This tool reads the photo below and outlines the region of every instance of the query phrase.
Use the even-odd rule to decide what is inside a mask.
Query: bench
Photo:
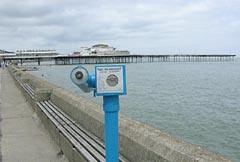
[[[47,117],[55,126],[68,140],[77,151],[83,156],[86,161],[93,162],[105,162],[105,148],[104,143],[91,133],[82,127],[78,124],[72,119],[49,100],[45,100],[47,101],[43,101],[37,102],[37,105],[41,110]],[[119,161],[122,162],[128,162],[128,160],[121,156],[120,155]]]
[[[35,88],[29,84],[27,83],[22,83],[22,81],[18,78],[16,78],[17,81],[20,85],[27,93],[31,98],[33,101],[35,97],[34,96],[34,90]]]
[[[27,93],[28,93],[30,97],[34,100],[35,96],[34,98],[34,88],[27,83],[23,83],[22,86]]]

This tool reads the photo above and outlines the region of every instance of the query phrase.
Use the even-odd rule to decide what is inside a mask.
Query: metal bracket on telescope
[[[106,162],[118,162],[119,156],[118,128],[118,122],[119,100],[119,95],[127,95],[126,80],[126,70],[125,65],[115,65],[95,66],[95,74],[89,74],[86,68],[80,65],[71,70],[70,77],[73,83],[77,85],[82,91],[86,92],[90,92],[93,90],[95,96],[103,96],[103,109],[105,113],[105,133],[106,155]]]

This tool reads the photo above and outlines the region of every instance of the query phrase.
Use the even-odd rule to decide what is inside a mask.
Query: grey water
[[[121,96],[121,113],[129,117],[140,121],[160,129],[182,139],[222,155],[234,161],[240,161],[240,60],[228,62],[165,62],[149,63],[127,64],[127,88],[128,94],[125,96]],[[69,72],[77,65],[72,65],[54,66],[40,66],[38,71],[30,72],[34,75],[58,85],[90,100],[102,104],[102,97],[93,97],[92,93],[85,94],[79,90],[76,86],[72,84],[69,78]],[[94,65],[83,65],[93,73]]]

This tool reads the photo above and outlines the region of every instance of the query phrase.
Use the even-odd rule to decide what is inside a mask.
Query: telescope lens
[[[80,80],[81,79],[83,78],[83,73],[81,71],[77,71],[75,75],[76,78]]]

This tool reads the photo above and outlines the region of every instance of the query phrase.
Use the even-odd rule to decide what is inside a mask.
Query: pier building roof
[[[4,50],[0,49],[0,57],[16,56],[14,55],[17,55],[13,52],[11,52]]]
[[[55,51],[57,50],[18,50],[14,53],[16,53],[16,56],[50,56],[57,55],[59,54]]]
[[[116,48],[114,47],[112,47],[106,44],[96,44],[89,48],[87,47],[81,47],[79,51],[78,51],[80,56],[112,56],[125,55],[129,55],[130,53],[129,51],[125,50],[116,50]],[[76,53],[75,51],[74,53]]]

